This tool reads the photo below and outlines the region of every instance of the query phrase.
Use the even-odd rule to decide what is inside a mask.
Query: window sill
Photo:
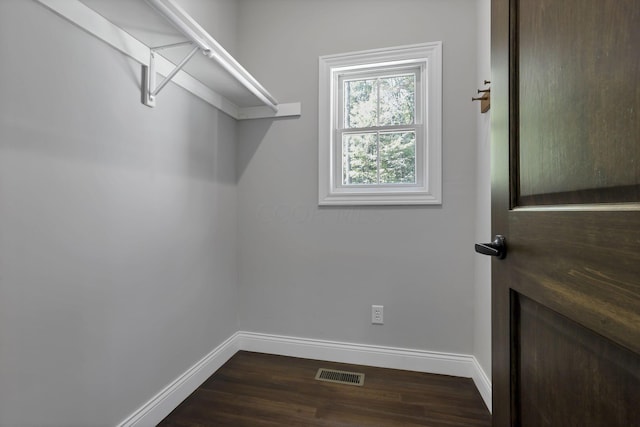
[[[441,205],[442,201],[439,195],[435,195],[428,192],[418,191],[394,192],[355,192],[352,191],[348,192],[340,192],[326,193],[319,198],[319,206],[353,206],[357,205],[361,206],[394,205],[400,206],[405,205]]]

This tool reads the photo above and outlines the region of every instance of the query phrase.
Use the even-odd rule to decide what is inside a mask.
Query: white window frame
[[[336,166],[333,171],[337,187],[347,192],[353,192],[352,187],[359,185],[359,192],[379,192],[381,188],[387,188],[396,191],[412,191],[412,187],[423,184],[423,176],[416,172],[424,168],[423,144],[417,143],[424,138],[423,129],[423,104],[424,66],[417,66],[411,63],[409,66],[377,67],[340,72],[336,84],[337,95],[335,99],[338,101],[335,106],[337,115],[334,139],[336,142],[333,161]],[[416,156],[415,160],[416,184],[344,184],[343,179],[344,169],[343,157],[344,153],[343,136],[351,134],[374,133],[379,134],[387,132],[411,131],[416,134]],[[416,79],[415,88],[414,122],[409,124],[384,126],[377,124],[371,127],[357,128],[345,128],[345,102],[341,102],[344,98],[344,82],[352,80],[372,79],[398,75],[414,75]],[[380,170],[378,166],[378,175]]]
[[[442,180],[442,41],[319,57],[319,205],[441,205]],[[416,84],[416,101],[415,124],[400,128],[407,129],[411,128],[416,130],[416,184],[386,184],[342,185],[342,140],[341,105],[344,101],[341,95],[343,78],[368,72],[402,70],[419,68],[420,77]]]

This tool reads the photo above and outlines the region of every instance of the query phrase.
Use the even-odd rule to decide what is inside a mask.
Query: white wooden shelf
[[[274,117],[298,116],[302,113],[300,103],[280,103],[212,37],[197,24],[196,20],[191,17],[172,0],[130,0],[124,1],[102,0],[37,0],[42,4],[87,32],[140,63],[145,67],[149,67],[152,53],[155,71],[162,76],[170,75],[195,46],[199,50],[170,80],[237,120]],[[175,44],[181,45],[160,50],[154,48]],[[162,102],[162,95],[158,94],[158,102]],[[153,106],[154,97],[152,96],[149,106]]]

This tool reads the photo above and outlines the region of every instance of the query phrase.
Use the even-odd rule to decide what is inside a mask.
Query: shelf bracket
[[[156,85],[156,76],[155,55],[158,50],[182,46],[186,44],[193,45],[190,41],[183,43],[179,43],[153,48],[150,51],[150,55],[149,66],[143,65],[142,94],[142,103],[150,107],[154,107],[157,95],[188,62],[197,52],[201,50],[200,46],[195,46],[160,83]]]

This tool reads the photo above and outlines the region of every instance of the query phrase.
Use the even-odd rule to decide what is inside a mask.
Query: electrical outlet
[[[384,307],[381,305],[372,305],[372,309],[371,313],[372,317],[372,321],[371,319],[372,324],[382,324],[384,323],[383,310]]]

